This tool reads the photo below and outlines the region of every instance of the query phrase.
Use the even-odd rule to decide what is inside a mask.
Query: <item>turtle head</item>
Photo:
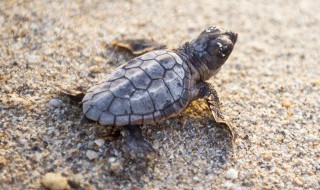
[[[191,47],[195,56],[199,58],[201,62],[205,64],[200,65],[200,67],[206,66],[208,68],[199,68],[200,75],[209,75],[207,76],[202,76],[202,78],[207,79],[216,74],[228,58],[232,51],[235,44],[237,40],[237,34],[233,32],[225,30],[219,27],[213,26],[203,31],[195,40],[190,43]],[[201,74],[201,71],[206,72]]]

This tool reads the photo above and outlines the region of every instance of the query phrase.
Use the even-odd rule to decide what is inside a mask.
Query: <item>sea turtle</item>
[[[174,50],[157,50],[149,52],[135,58],[119,67],[106,78],[88,90],[82,101],[83,111],[86,117],[91,120],[98,121],[101,125],[120,126],[122,129],[122,134],[124,138],[124,152],[135,158],[146,158],[155,151],[150,144],[144,140],[141,131],[140,126],[144,124],[150,124],[158,122],[178,114],[193,100],[201,98],[206,98],[208,104],[212,111],[216,121],[228,125],[223,119],[219,111],[219,99],[215,90],[209,83],[204,82],[217,73],[228,58],[237,40],[237,34],[219,27],[213,26],[206,29],[194,40],[186,43],[179,48]]]

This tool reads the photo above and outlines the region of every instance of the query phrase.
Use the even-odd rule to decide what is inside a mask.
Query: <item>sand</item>
[[[5,1],[0,2],[0,189],[43,189],[47,188],[74,189],[320,189],[320,61],[319,35],[320,31],[320,1],[219,1],[204,0],[200,1],[141,1],[45,1]],[[59,92],[58,88],[73,90],[85,90],[104,77],[116,67],[134,57],[130,54],[116,51],[108,45],[113,39],[130,38],[141,38],[152,39],[171,48],[175,48],[198,35],[201,31],[211,25],[219,25],[238,33],[239,37],[234,51],[218,75],[210,80],[216,87],[223,105],[222,109],[227,120],[232,123],[237,136],[234,148],[230,147],[230,138],[226,130],[215,125],[202,101],[197,102],[178,117],[170,119],[160,124],[144,126],[143,133],[158,152],[158,158],[149,163],[132,161],[124,158],[121,147],[121,137],[111,129],[92,123],[81,123],[82,112],[81,107]]]

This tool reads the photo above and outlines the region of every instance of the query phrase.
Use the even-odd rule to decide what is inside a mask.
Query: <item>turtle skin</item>
[[[179,114],[188,104],[190,97],[190,80],[191,76],[190,69],[186,63],[174,52],[169,50],[157,50],[142,55],[134,59],[119,67],[104,80],[97,85],[89,89],[82,101],[83,106],[83,110],[87,118],[98,122],[103,125],[121,126],[134,125],[150,124],[161,121],[166,118]]]

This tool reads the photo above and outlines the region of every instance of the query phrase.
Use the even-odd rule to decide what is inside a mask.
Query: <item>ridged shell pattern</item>
[[[98,122],[103,125],[112,125],[116,126],[150,124],[180,113],[181,110],[187,106],[190,93],[189,89],[191,76],[189,67],[175,52],[168,50],[157,50],[142,55],[132,60],[121,66],[109,75],[106,79],[89,89],[82,101],[83,105],[83,110],[87,118]]]

